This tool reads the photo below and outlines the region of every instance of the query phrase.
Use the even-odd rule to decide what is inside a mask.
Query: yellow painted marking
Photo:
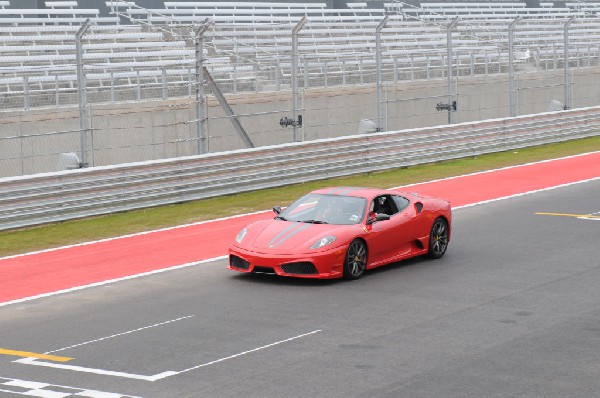
[[[536,215],[558,216],[569,217],[579,218],[600,219],[600,216],[596,215],[584,214],[586,215],[578,214],[573,214],[553,213],[537,212]]]
[[[0,348],[0,355],[5,355],[21,357],[28,358],[33,358],[49,360],[57,362],[66,362],[72,360],[73,358],[44,354],[30,352],[13,350],[6,349]]]

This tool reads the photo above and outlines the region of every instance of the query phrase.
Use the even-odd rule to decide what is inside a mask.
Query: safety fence
[[[335,177],[420,164],[593,136],[600,134],[600,106],[566,111],[451,125],[302,142],[163,160],[97,167],[19,177],[0,178],[0,230],[9,229],[186,201]]]
[[[423,10],[415,14],[404,10],[313,10],[303,15],[280,15],[272,9],[270,22],[243,22],[230,17],[206,19],[181,15],[185,10],[145,10],[127,2],[111,2],[113,13],[119,8],[120,23],[92,19],[72,24],[32,24],[25,15],[14,27],[12,17],[0,21],[0,178],[57,171],[74,167],[105,166],[344,136],[364,131],[362,121],[370,120],[369,131],[391,131],[481,120],[600,105],[600,21],[596,14],[579,10],[543,10],[534,17],[519,14],[527,10],[513,10],[502,19],[483,14],[481,19],[459,18]],[[232,13],[222,3],[219,12]]]

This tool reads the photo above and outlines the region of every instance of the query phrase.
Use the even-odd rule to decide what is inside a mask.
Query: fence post
[[[59,88],[59,76],[57,75],[55,75],[55,104],[57,108],[60,107],[60,103]]]
[[[111,102],[113,102],[113,104],[116,100],[115,87],[116,83],[114,75],[114,72],[111,72],[110,75],[111,86],[110,90],[111,96]]]
[[[569,32],[568,34],[569,27],[574,21],[577,17],[571,16],[564,26],[564,62],[564,110],[570,109],[570,100],[569,96],[570,92],[569,71],[569,57],[568,53],[569,41]]]
[[[455,17],[452,22],[448,25],[447,30],[447,88],[448,104],[452,103],[453,94],[452,79],[452,31],[459,21],[461,17]],[[448,124],[453,124],[453,111],[449,109],[448,112]]]
[[[382,72],[381,49],[381,32],[389,20],[389,16],[386,15],[376,28],[376,90],[377,112],[377,120],[376,131],[383,131],[382,98]]]
[[[509,61],[509,66],[508,64],[509,72],[509,113],[511,117],[516,116],[515,112],[514,103],[514,31],[517,24],[521,21],[522,17],[519,15],[510,24],[508,29]]]
[[[24,75],[23,80],[23,84],[24,102],[23,106],[25,111],[29,111],[30,107],[30,100],[29,81],[29,77]]]
[[[291,79],[292,87],[292,112],[294,124],[293,125],[293,141],[296,142],[300,141],[297,124],[298,116],[298,77],[298,34],[308,20],[306,16],[304,16],[292,30],[292,52],[291,56],[292,64]]]
[[[195,94],[197,135],[198,155],[206,153],[206,108],[205,110],[206,98],[204,88],[204,83],[205,79],[204,72],[204,39],[203,35],[213,22],[210,18],[206,18],[202,25],[196,29],[195,52]]]
[[[303,60],[303,69],[304,89],[308,89],[310,84],[309,77],[309,66],[308,61],[305,57]]]
[[[168,99],[168,92],[167,77],[167,73],[166,68],[162,68],[162,99],[164,100]]]
[[[88,30],[92,23],[90,19],[87,19],[76,34],[76,51],[77,73],[79,116],[80,134],[81,158],[81,167],[87,167],[87,155],[86,151],[87,143],[87,127],[86,108],[87,104],[86,81],[83,62],[83,52],[81,40],[83,36]]]

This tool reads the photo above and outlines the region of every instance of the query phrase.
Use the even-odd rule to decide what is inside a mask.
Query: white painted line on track
[[[315,330],[310,332],[302,334],[239,353],[215,360],[179,371],[167,371],[153,375],[141,375],[130,373],[105,370],[72,365],[68,365],[56,363],[37,360],[34,358],[24,358],[13,362],[28,365],[40,366],[72,371],[80,372],[131,379],[147,381],[156,381],[195,370],[218,363],[222,362],[278,345],[295,340],[321,332],[323,330]]]
[[[256,348],[236,354],[226,357],[215,360],[199,365],[182,370],[175,373],[179,374],[215,364],[231,359],[232,359],[254,352],[278,345],[284,343],[321,332],[323,330],[316,330],[296,336],[283,340],[273,343]]]
[[[13,304],[22,303],[34,300],[72,292],[89,288],[112,284],[118,282],[129,280],[160,273],[178,269],[186,268],[188,267],[220,260],[228,258],[229,256],[225,255],[196,262],[187,263],[166,268],[142,273],[95,283],[57,291],[24,298],[0,303],[0,307],[7,306]]]
[[[191,318],[196,315],[190,315],[159,323],[147,326],[142,327],[124,332],[96,339],[62,348],[51,351],[46,352],[45,354],[49,354],[58,352],[98,342],[117,337],[126,335],[156,327],[166,325],[178,321]]]
[[[100,375],[124,378],[147,381],[154,381],[177,374],[177,372],[168,371],[160,373],[156,375],[141,375],[123,372],[112,371],[71,365],[66,365],[36,360],[33,358],[25,358],[13,362],[29,365],[40,366],[58,369],[95,374]]]

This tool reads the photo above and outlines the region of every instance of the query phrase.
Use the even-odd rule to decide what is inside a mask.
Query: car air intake
[[[247,261],[239,257],[234,255],[230,255],[229,262],[230,260],[230,265],[235,268],[241,269],[245,269],[245,270],[249,269],[250,263]]]
[[[253,272],[255,273],[272,274],[276,274],[275,270],[271,267],[260,266],[256,266],[253,268]]]
[[[309,262],[300,262],[296,263],[290,263],[281,265],[282,270],[286,273],[291,274],[317,274],[318,272],[314,265]]]

